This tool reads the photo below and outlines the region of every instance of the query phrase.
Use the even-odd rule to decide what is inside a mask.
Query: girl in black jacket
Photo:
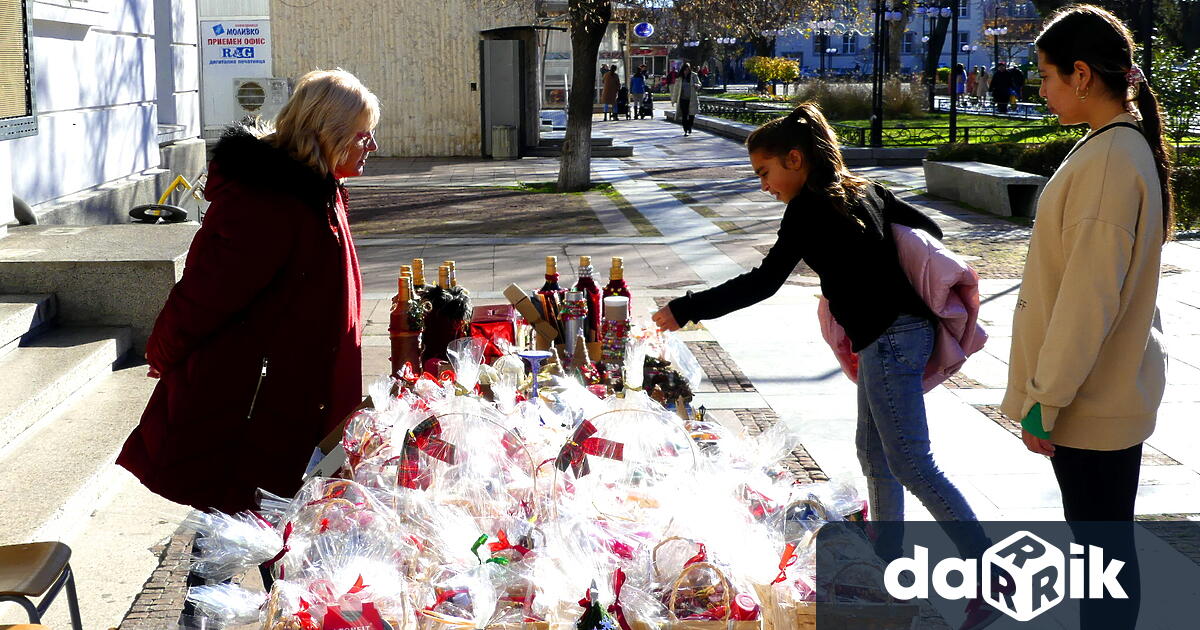
[[[857,451],[867,482],[872,519],[894,522],[880,527],[876,549],[886,561],[901,555],[904,488],[912,492],[937,520],[963,522],[946,530],[965,558],[979,558],[989,543],[966,499],[935,464],[931,451],[923,398],[922,375],[934,345],[935,317],[910,283],[900,265],[891,229],[892,222],[922,229],[940,238],[940,229],[914,207],[895,198],[887,189],[850,173],[844,163],[834,133],[815,104],[800,105],[788,116],[767,123],[751,134],[746,143],[750,159],[764,191],[787,204],[777,240],[758,267],[716,287],[675,299],[653,316],[658,327],[674,331],[684,323],[716,318],[773,296],[802,259],[820,276],[822,291],[837,322],[843,327],[859,357]],[[977,598],[971,602],[964,628],[980,628],[1000,614]]]

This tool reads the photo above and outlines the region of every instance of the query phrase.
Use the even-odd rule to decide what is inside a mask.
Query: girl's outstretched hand
[[[652,315],[653,320],[660,330],[667,331],[678,331],[681,327],[674,318],[673,314],[668,306],[664,306]]]

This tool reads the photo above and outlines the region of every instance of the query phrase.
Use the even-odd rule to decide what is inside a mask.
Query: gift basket
[[[576,284],[560,283],[556,258],[550,257],[542,290],[527,292],[514,285],[504,292],[510,304],[472,308],[467,290],[457,285],[452,260],[440,265],[438,286],[425,286],[422,260],[406,266],[393,312],[393,372],[370,386],[370,404],[347,420],[339,442],[346,459],[334,477],[311,477],[294,497],[268,498],[258,513],[195,515],[188,523],[200,533],[194,571],[215,583],[262,564],[277,578],[266,596],[221,583],[195,587],[188,597],[215,623],[254,623],[270,630],[390,629],[395,630],[661,630],[779,630],[812,627],[815,596],[815,533],[826,521],[861,518],[863,508],[850,487],[834,484],[796,485],[781,464],[800,438],[785,422],[754,438],[725,426],[693,407],[693,390],[702,381],[700,366],[680,338],[638,324],[620,259],[614,259],[610,281],[602,290],[592,277],[591,259],[582,259]],[[837,579],[853,584],[853,572]]]

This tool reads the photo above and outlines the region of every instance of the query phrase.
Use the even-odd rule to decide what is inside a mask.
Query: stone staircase
[[[125,438],[137,422],[154,385],[143,362],[132,356],[134,330],[117,326],[57,326],[58,302],[54,294],[0,295],[0,545],[58,539],[73,547],[72,557],[84,628],[116,628],[158,563],[158,557],[151,549],[173,533],[188,510],[149,493],[129,473],[112,464]],[[48,611],[46,624],[57,629],[70,627],[64,594]],[[25,614],[13,604],[0,605],[0,624],[23,622]]]

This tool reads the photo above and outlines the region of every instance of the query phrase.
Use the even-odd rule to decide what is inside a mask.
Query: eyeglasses
[[[360,132],[356,134],[355,139],[364,149],[369,149],[373,146],[377,147],[373,132],[374,131],[369,131],[365,132]]]

